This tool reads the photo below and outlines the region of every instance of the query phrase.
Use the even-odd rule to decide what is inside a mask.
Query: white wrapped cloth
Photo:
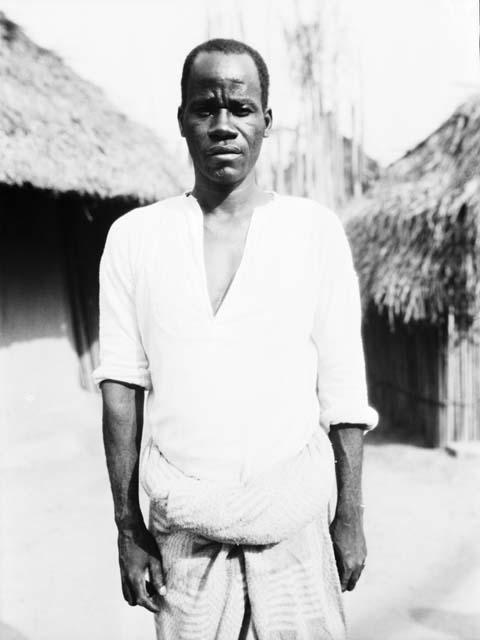
[[[163,561],[167,591],[163,609],[156,617],[157,638],[164,640],[233,640],[241,639],[279,640],[345,640],[345,625],[340,586],[329,531],[335,488],[333,456],[329,440],[323,430],[318,429],[306,447],[294,457],[243,484],[224,485],[187,476],[170,464],[153,443],[147,447],[142,464],[142,480],[151,500],[150,525],[159,545]]]

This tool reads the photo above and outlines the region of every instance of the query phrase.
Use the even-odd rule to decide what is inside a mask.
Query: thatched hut
[[[433,446],[461,440],[480,440],[480,234],[480,96],[475,96],[463,105],[429,137],[388,168],[382,178],[361,201],[354,204],[348,212],[347,230],[352,244],[366,309],[365,343],[371,400],[381,413],[385,428],[401,429]]]
[[[98,264],[107,231],[112,221],[131,207],[178,192],[179,184],[173,171],[175,164],[168,158],[162,145],[149,130],[134,123],[113,108],[100,89],[85,81],[65,65],[57,55],[34,44],[20,28],[0,13],[0,371],[2,391],[2,410],[19,415],[24,407],[35,408],[47,398],[57,397],[57,404],[67,405],[79,383],[90,387],[90,373],[96,358],[97,322],[97,278]]]

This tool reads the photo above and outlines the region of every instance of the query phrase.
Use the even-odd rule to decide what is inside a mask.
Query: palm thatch
[[[346,212],[346,228],[351,242],[365,302],[373,302],[380,311],[387,310],[391,318],[398,315],[403,321],[424,320],[435,323],[445,318],[448,312],[453,313],[459,323],[470,324],[479,310],[480,290],[480,96],[475,96],[460,107],[431,135],[403,157],[388,167],[383,176],[364,198],[352,204]]]
[[[112,106],[99,88],[84,80],[66,66],[58,56],[32,42],[19,27],[0,12],[0,183],[19,186],[28,185],[57,192],[75,192],[92,196],[133,198],[140,201],[150,201],[178,191],[178,181],[174,172],[174,165],[160,142],[151,131],[132,122]]]

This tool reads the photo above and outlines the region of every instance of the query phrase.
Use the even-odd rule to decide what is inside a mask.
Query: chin
[[[221,167],[223,168],[212,171],[209,176],[212,182],[219,184],[231,185],[242,181],[245,176],[241,173],[235,170],[230,167]]]

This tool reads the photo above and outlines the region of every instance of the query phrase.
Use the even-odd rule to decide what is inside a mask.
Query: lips
[[[237,155],[241,153],[240,148],[234,145],[216,145],[209,148],[207,152],[208,155],[212,156],[233,155]]]

